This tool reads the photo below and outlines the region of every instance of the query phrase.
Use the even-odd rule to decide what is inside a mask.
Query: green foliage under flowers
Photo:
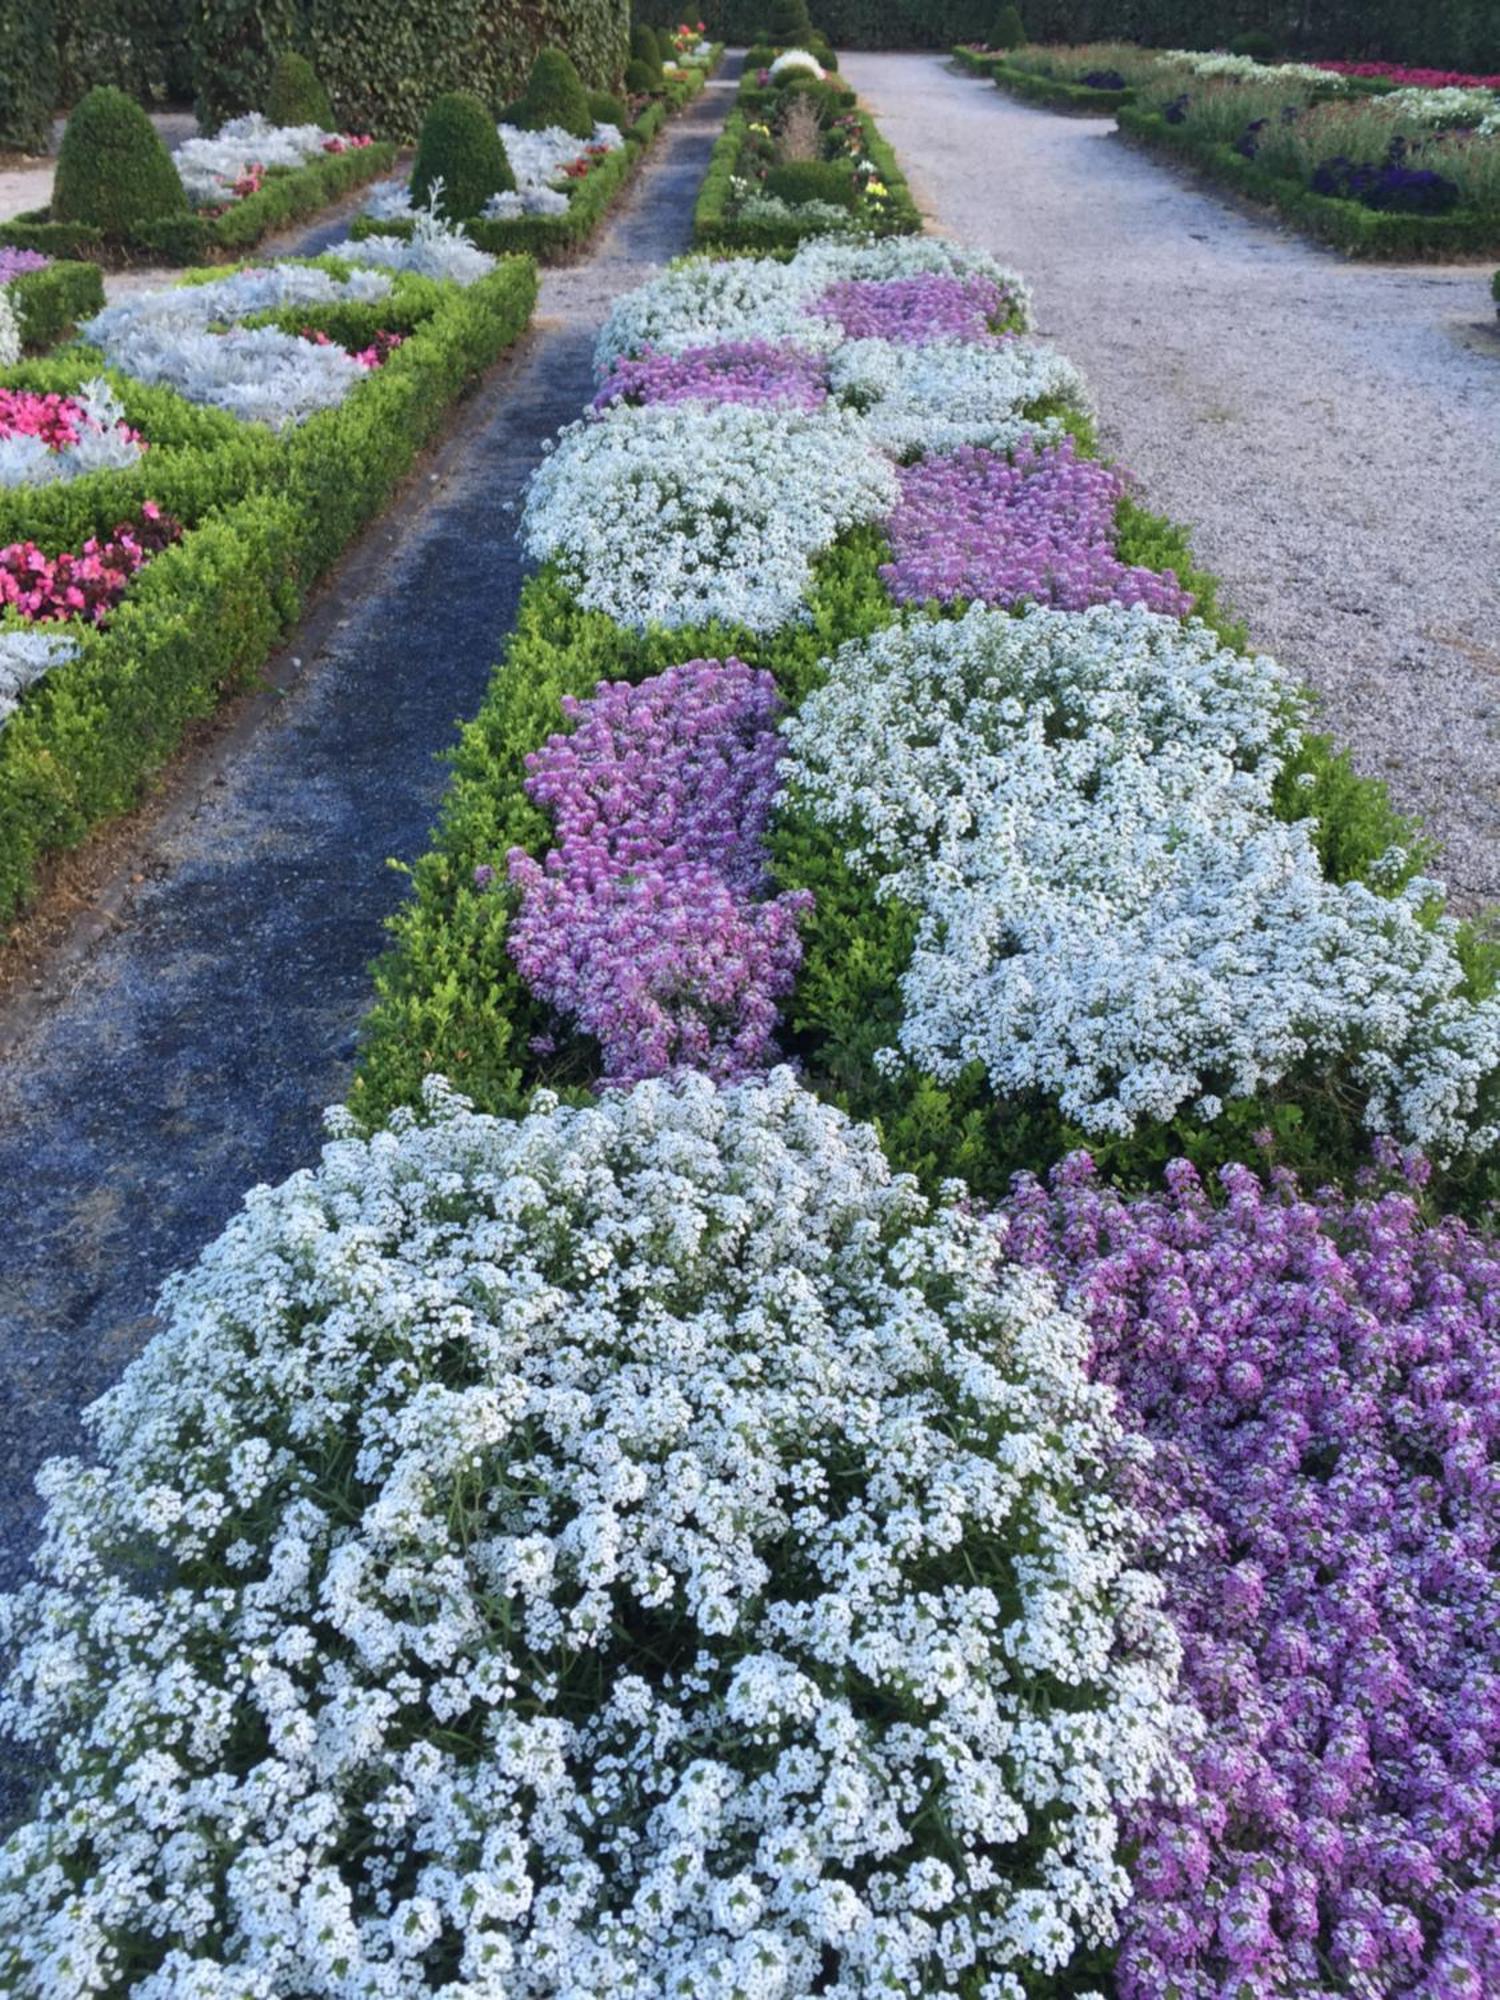
[[[773,165],[767,173],[763,186],[767,195],[794,204],[806,202],[824,202],[854,210],[858,207],[858,193],[848,168],[835,161],[817,160],[794,160]]]
[[[561,49],[547,48],[538,52],[514,122],[525,129],[538,130],[556,126],[583,140],[592,136],[593,124],[586,92],[575,66]],[[658,62],[655,81],[660,84],[660,66]]]
[[[116,239],[128,238],[140,225],[188,211],[188,200],[174,164],[144,110],[124,93],[107,85],[91,90],[70,117],[59,152],[51,206],[54,220],[89,225]]]
[[[97,265],[89,262],[58,260],[39,270],[24,273],[9,282],[5,290],[16,313],[25,350],[30,353],[42,353],[56,345],[70,333],[77,322],[102,309],[105,302],[102,273]]]
[[[294,51],[284,51],[278,58],[273,70],[264,108],[267,119],[278,126],[318,125],[326,130],[335,129],[334,115],[328,94],[307,59]]]
[[[1011,50],[1023,45],[1027,39],[1026,31],[1018,8],[1013,3],[1001,7],[987,38],[990,46],[998,50]]]
[[[476,95],[460,90],[443,95],[434,102],[424,123],[411,175],[412,200],[419,206],[430,206],[438,182],[442,184],[436,198],[440,212],[450,220],[465,220],[478,214],[493,194],[515,188],[514,176],[491,114]]]
[[[49,553],[112,527],[149,496],[188,525],[186,536],[147,564],[104,629],[82,634],[82,654],[30,689],[0,734],[0,920],[14,914],[33,890],[43,862],[136,801],[154,770],[175,750],[187,725],[253,676],[314,581],[387,500],[419,451],[443,425],[453,402],[524,330],[536,299],[535,267],[514,257],[466,290],[399,279],[393,309],[411,325],[410,337],[338,407],[281,436],[116,377],[128,417],[150,440],[143,466],[0,495],[0,538],[34,538]],[[67,391],[98,370],[98,355],[81,348],[49,362],[25,364],[7,378],[22,386]],[[340,276],[352,268],[332,258],[317,261]]]

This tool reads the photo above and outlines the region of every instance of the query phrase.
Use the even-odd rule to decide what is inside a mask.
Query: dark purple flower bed
[[[680,664],[639,685],[601,684],[592,700],[563,702],[578,726],[527,757],[527,794],[554,815],[558,842],[541,863],[519,849],[509,855],[509,874],[522,899],[508,936],[511,952],[532,990],[601,1045],[605,1080],[623,1084],[688,1064],[724,1081],[773,1061],[778,998],[790,991],[801,958],[796,922],[813,899],[804,891],[766,898],[764,834],[776,788],[779,701],[772,676],[731,659]]]
[[[1149,1502],[1178,1545],[1167,1561],[1168,1598],[1184,1638],[1187,1680],[1208,1721],[1195,1767],[1200,1800],[1137,1825],[1136,1891],[1117,1977],[1120,2000],[1387,2000],[1483,2000],[1500,1992],[1500,1898],[1495,1861],[1500,1795],[1500,1251],[1460,1222],[1424,1223],[1415,1191],[1306,1197],[1289,1177],[1227,1167],[1217,1207],[1186,1162],[1169,1169],[1166,1194],[1130,1201],[1103,1186],[1081,1156],[1060,1167],[1050,1188],[1019,1182],[1013,1206],[1016,1253],[1051,1270],[1094,1330],[1097,1368],[1156,1447]]]
[[[698,400],[719,403],[770,404],[810,411],[825,402],[827,394],[827,366],[824,358],[778,342],[759,340],[696,346],[674,355],[648,351],[637,357],[618,357],[590,407],[599,412],[616,403],[676,403]]]
[[[1013,606],[1024,599],[1069,610],[1112,601],[1185,616],[1194,601],[1173,574],[1122,564],[1114,553],[1114,512],[1127,487],[1124,476],[1096,461],[1079,458],[1072,438],[1057,445],[1020,447],[1013,457],[987,448],[967,447],[901,469],[901,501],[887,528],[894,560],[880,570],[895,600],[906,603],[976,599],[993,606]]]

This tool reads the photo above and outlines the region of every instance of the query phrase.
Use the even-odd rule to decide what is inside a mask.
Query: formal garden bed
[[[0,1604],[9,1668],[0,1717],[49,1773],[0,1851],[0,1977],[16,1993],[319,2000],[963,1994],[966,2000],[1483,1996],[1500,1952],[1494,1881],[1500,1462],[1500,947],[1446,916],[1424,841],[1313,723],[1308,694],[1251,645],[1178,529],[1098,449],[1087,383],[1036,326],[1025,276],[951,240],[838,228],[755,255],[689,257],[616,302],[596,347],[596,393],[534,472],[518,532],[535,566],[382,966],[353,1091],[317,1166],[266,1188],[162,1299],[162,1329],[90,1417],[95,1458],[51,1465],[36,1578]],[[224,374],[183,344],[201,324],[362,349],[367,379],[326,411],[267,431],[298,497],[318,424],[352,424],[442,320],[502,274],[428,295],[387,237],[381,294],[345,259],[253,281],[205,271],[161,305],[113,308],[84,331],[182,396],[222,403]],[[154,409],[92,402],[20,452],[29,464],[91,419],[117,458],[37,490],[136,476]],[[232,414],[178,412],[179,477]],[[427,213],[415,239],[460,265],[477,250]]]
[[[102,308],[104,301],[103,275],[98,266],[84,261],[52,258],[37,251],[0,248],[0,298],[14,322],[21,351],[30,355],[45,352],[70,334],[79,321]]]

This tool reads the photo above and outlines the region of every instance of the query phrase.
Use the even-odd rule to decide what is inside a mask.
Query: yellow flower
[[[872,180],[866,183],[865,191],[867,195],[877,197],[886,196],[888,191],[884,184],[877,180]]]

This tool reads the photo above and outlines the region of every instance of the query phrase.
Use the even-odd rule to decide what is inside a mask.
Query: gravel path
[[[1103,443],[1140,476],[1147,500],[1192,528],[1198,557],[1224,578],[1256,641],[1319,690],[1331,731],[1441,838],[1454,901],[1468,908],[1500,898],[1500,353],[1485,266],[1373,266],[1348,263],[1193,187],[1116,136],[1111,122],[1068,118],[1018,103],[933,56],[849,55],[840,68],[877,114],[934,225],[1016,263],[1036,286],[1041,326],[1085,369],[1101,406]]]
[[[100,941],[67,949],[47,971],[50,988],[0,1014],[0,1186],[9,1192],[0,1239],[0,1585],[20,1573],[37,1518],[31,1478],[44,1456],[79,1445],[78,1409],[109,1383],[148,1336],[156,1287],[222,1227],[253,1183],[278,1179],[317,1155],[321,1107],[345,1095],[356,1027],[371,997],[367,970],[403,884],[385,862],[422,851],[446,780],[438,755],[477,706],[523,579],[513,535],[516,501],[546,437],[577,415],[591,388],[592,341],[614,298],[689,244],[692,202],[729,97],[724,80],[673,123],[591,259],[544,275],[536,333],[465,408],[461,428],[424,476],[431,490],[406,497],[354,553],[271,674],[288,685],[253,704],[248,718],[149,831],[112,891],[118,922]]]

